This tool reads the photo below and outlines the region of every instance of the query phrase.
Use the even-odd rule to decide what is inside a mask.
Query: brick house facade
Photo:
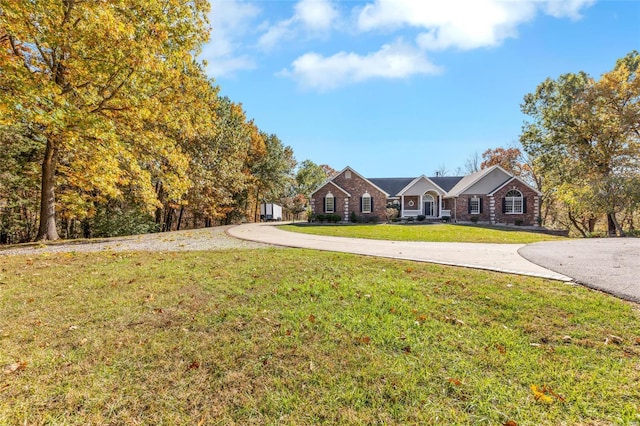
[[[335,197],[335,203],[334,214],[339,214],[344,222],[349,222],[352,213],[363,218],[377,218],[376,221],[386,221],[386,209],[388,194],[351,169],[347,168],[327,182],[312,194],[311,203],[311,210],[314,215],[332,213],[327,210],[326,199],[328,195]]]
[[[532,188],[517,179],[514,179],[500,188],[499,188],[490,195],[494,203],[494,212],[490,219],[491,223],[502,224],[514,224],[519,220],[521,224],[528,225],[536,225],[538,221],[540,206],[540,198],[538,193]],[[522,213],[511,213],[507,212],[507,194],[511,191],[516,191],[521,193],[522,197]]]
[[[311,194],[311,210],[314,215],[331,213],[340,215],[343,222],[349,222],[352,212],[360,219],[368,221],[374,218],[380,221],[386,220],[386,206],[391,203],[400,207],[401,217],[411,217],[424,216],[429,219],[449,218],[455,222],[466,222],[477,218],[478,223],[536,225],[540,209],[540,193],[519,178],[510,174],[499,166],[494,166],[466,176],[448,177],[437,176],[432,177],[421,176],[417,178],[384,178],[366,179],[349,166],[327,181]]]

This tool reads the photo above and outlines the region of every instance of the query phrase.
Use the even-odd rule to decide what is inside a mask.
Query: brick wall
[[[377,216],[380,221],[386,221],[386,208],[387,196],[367,181],[361,178],[355,173],[351,172],[351,176],[349,179],[344,175],[350,170],[347,170],[334,178],[333,182],[351,194],[351,198],[349,202],[347,220],[349,220],[349,215],[353,212],[358,216]],[[362,213],[360,205],[362,195],[367,192],[372,196],[373,208],[371,213]]]
[[[522,220],[522,224],[528,226],[537,225],[536,219],[539,215],[539,197],[537,193],[527,186],[517,181],[514,181],[498,191],[494,194],[495,206],[495,214],[493,223],[514,224],[517,219]],[[508,191],[513,189],[518,189],[526,200],[526,213],[520,214],[510,214],[502,213],[503,209],[503,199]]]
[[[334,197],[334,213],[340,215],[344,221],[345,219],[345,213],[348,221],[348,213],[346,212],[345,205],[349,199],[344,193],[334,186],[330,184],[327,184],[316,192],[313,197],[311,204],[313,214],[325,214],[324,209],[324,199],[330,192]]]
[[[482,205],[481,209],[482,213],[478,214],[469,214],[469,200],[475,196],[472,194],[465,194],[458,197],[455,206],[456,211],[454,215],[452,211],[452,217],[459,221],[470,221],[471,216],[477,216],[479,222],[490,222],[490,201],[488,196],[484,195],[474,195],[481,200]],[[453,211],[453,206],[451,208]]]
[[[356,174],[352,172],[350,179],[345,176],[346,172],[344,172],[336,177],[331,181],[342,188],[350,194],[351,198],[346,197],[346,195],[332,184],[327,184],[315,193],[311,201],[311,206],[313,214],[324,214],[324,199],[329,192],[335,197],[335,213],[341,215],[343,221],[349,221],[352,211],[358,216],[366,217],[377,216],[380,221],[386,221],[386,205],[387,199],[385,194],[367,181],[361,178]],[[368,192],[372,199],[372,213],[361,213],[361,196]]]

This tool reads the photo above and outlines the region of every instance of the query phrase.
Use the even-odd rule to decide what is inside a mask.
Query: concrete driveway
[[[572,277],[576,282],[614,295],[631,301],[640,302],[640,238],[599,238],[597,239],[581,239],[551,242],[543,242],[527,245],[519,249],[519,254],[530,261],[545,267],[558,273]]]
[[[246,240],[290,247],[323,250],[425,262],[465,267],[539,277],[563,281],[572,281],[570,277],[530,262],[518,254],[518,250],[525,246],[521,244],[488,244],[466,243],[408,242],[389,241],[312,235],[285,231],[268,223],[251,223],[230,228],[226,231],[231,236]]]

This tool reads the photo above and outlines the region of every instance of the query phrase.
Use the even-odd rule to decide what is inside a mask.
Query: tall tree
[[[266,148],[266,152],[264,156],[252,166],[252,174],[255,180],[255,208],[254,217],[257,222],[259,219],[259,204],[264,201],[268,202],[279,199],[287,194],[285,193],[292,180],[292,171],[296,164],[292,149],[288,146],[284,146],[278,137],[274,134],[269,135],[262,133]]]
[[[310,199],[310,194],[324,182],[328,178],[323,168],[312,161],[307,159],[300,163],[295,178],[295,185],[294,192],[297,194],[302,194],[306,199]]]
[[[483,160],[480,166],[481,169],[487,168],[496,165],[498,165],[507,171],[517,176],[522,174],[524,165],[521,161],[522,154],[518,148],[507,148],[499,147],[494,149],[487,149],[482,155]]]
[[[548,183],[555,189],[556,195],[566,206],[571,222],[580,230],[575,212],[587,219],[606,214],[609,235],[621,235],[623,231],[617,219],[617,214],[628,209],[633,196],[638,190],[635,183],[640,175],[640,81],[637,77],[640,60],[640,55],[634,51],[618,61],[613,70],[605,74],[597,81],[583,73],[562,75],[556,80],[548,79],[538,86],[535,93],[527,95],[522,106],[523,112],[534,119],[524,125],[521,141],[525,150],[540,168]]]
[[[464,171],[467,174],[471,174],[477,172],[481,170],[481,163],[480,156],[477,151],[475,152],[469,156],[465,162]]]
[[[191,129],[186,118],[173,106],[184,96],[184,80],[192,75],[202,76],[192,58],[209,35],[205,27],[208,2],[204,0],[179,2],[154,0],[109,0],[100,2],[72,0],[49,2],[16,0],[3,3],[0,19],[0,109],[12,122],[27,123],[35,129],[35,136],[43,145],[41,168],[40,222],[37,239],[57,239],[56,218],[56,190],[63,187],[80,189],[79,203],[91,197],[119,197],[124,184],[148,206],[153,207],[158,204],[153,184],[153,176],[161,177],[170,198],[178,198],[189,186],[184,174],[188,160],[170,135],[173,129],[187,135]],[[68,202],[74,201],[76,191],[68,191]]]

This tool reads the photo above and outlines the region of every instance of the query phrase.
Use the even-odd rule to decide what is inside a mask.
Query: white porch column
[[[404,217],[404,195],[402,195],[401,198],[401,202],[400,217]]]

